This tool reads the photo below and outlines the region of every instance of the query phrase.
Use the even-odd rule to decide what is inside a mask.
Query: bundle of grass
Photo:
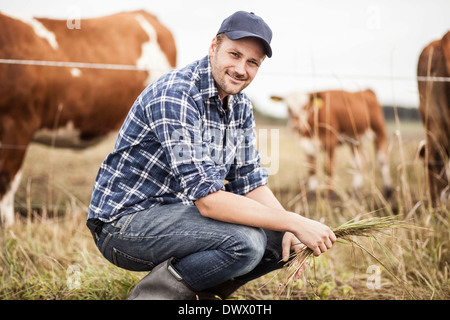
[[[359,237],[369,238],[375,242],[386,252],[388,251],[379,240],[379,236],[393,236],[392,232],[394,229],[405,228],[418,228],[416,226],[399,221],[395,216],[388,216],[386,217],[371,217],[357,220],[357,218],[350,220],[343,224],[333,230],[336,236],[338,243],[351,244],[361,249],[368,254],[384,267],[397,281],[402,282],[397,276],[386,267],[386,265],[369,250],[363,246],[360,242],[356,240]],[[308,261],[313,255],[313,251],[309,248],[303,245],[303,247],[292,254],[291,259],[286,263],[285,267],[288,275],[278,290],[278,295],[280,295],[287,285],[295,276],[299,271]]]

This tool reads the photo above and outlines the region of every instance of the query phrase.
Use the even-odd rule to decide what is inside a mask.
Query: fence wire
[[[72,68],[79,68],[112,70],[143,71],[165,71],[165,70],[154,68],[145,68],[134,65],[112,64],[78,62],[53,61],[39,60],[6,59],[0,59],[0,64],[25,65]],[[306,77],[329,78],[333,78],[337,77],[341,79],[362,79],[385,80],[433,82],[450,82],[450,77],[432,76],[419,76],[415,77],[401,76],[387,76],[365,75],[338,75],[316,74],[305,74],[293,72],[286,72],[282,71],[278,72],[273,72],[270,71],[261,73],[267,76],[293,76]]]

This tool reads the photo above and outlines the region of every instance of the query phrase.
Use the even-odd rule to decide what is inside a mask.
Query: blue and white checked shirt
[[[250,100],[243,92],[229,97],[227,109],[223,107],[211,73],[211,68],[208,56],[181,69],[174,70],[163,76],[148,86],[138,97],[132,107],[120,131],[113,151],[104,160],[99,170],[93,191],[89,210],[88,219],[96,218],[108,223],[121,216],[149,208],[157,204],[182,203],[191,206],[194,201],[218,190],[224,190],[243,195],[261,185],[266,184],[268,175],[266,169],[260,166],[260,156],[256,148],[255,124]]]

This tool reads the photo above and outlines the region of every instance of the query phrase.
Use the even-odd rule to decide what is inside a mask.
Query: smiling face
[[[226,96],[236,94],[248,86],[254,78],[265,57],[265,52],[263,46],[257,38],[245,38],[237,40],[231,40],[222,33],[219,38],[214,38],[209,49],[209,53],[213,77],[216,83],[220,98],[223,100]]]

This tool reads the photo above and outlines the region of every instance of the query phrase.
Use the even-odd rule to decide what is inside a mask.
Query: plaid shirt
[[[243,195],[257,187],[267,183],[267,170],[260,166],[260,156],[256,148],[255,126],[251,102],[243,92],[228,97],[228,106],[224,108],[218,94],[212,74],[208,56],[181,69],[173,70],[148,86],[135,101],[120,131],[113,151],[104,160],[99,170],[93,191],[88,215],[89,219],[95,218],[108,222],[127,214],[146,209],[158,204],[179,203],[190,205],[196,200],[219,190],[224,190]]]

